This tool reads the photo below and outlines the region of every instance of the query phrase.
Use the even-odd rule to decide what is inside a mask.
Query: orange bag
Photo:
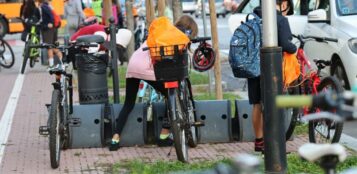
[[[297,58],[295,54],[292,54],[284,52],[283,55],[283,78],[284,86],[288,86],[295,80],[300,76],[300,65]]]
[[[173,25],[167,17],[159,17],[152,21],[151,25],[150,25],[148,33],[147,44],[150,49],[150,54],[152,59],[156,59],[160,57],[160,46],[168,46],[179,45],[179,50],[181,50],[186,47],[186,46],[190,41],[189,37]],[[165,47],[165,55],[173,55],[173,47]]]

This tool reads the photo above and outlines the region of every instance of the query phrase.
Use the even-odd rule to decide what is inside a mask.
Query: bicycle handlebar
[[[291,96],[281,95],[276,97],[276,106],[279,108],[286,108],[293,107],[297,108],[304,107],[316,107],[320,108],[324,110],[333,110],[337,109],[338,110],[345,111],[349,114],[355,112],[357,112],[357,108],[353,106],[357,99],[357,95],[349,91],[346,91],[342,93],[337,94],[332,92],[332,91],[327,90],[316,95],[289,95]],[[348,117],[352,115],[353,114],[349,115],[343,116]]]
[[[318,42],[323,42],[325,41],[336,42],[337,44],[338,40],[339,39],[324,37],[308,36],[299,35],[295,35],[293,34],[292,36],[300,41],[300,42],[305,43],[305,40],[309,39],[313,39]]]
[[[211,40],[211,37],[197,37],[193,39],[191,39],[189,40],[193,43],[201,42],[204,42],[208,40]],[[145,51],[149,50],[149,47],[146,47],[142,48],[143,51]]]
[[[81,42],[83,43],[73,43],[70,45],[59,45],[58,43],[52,44],[45,43],[35,44],[29,45],[29,48],[53,48],[64,49],[68,49],[74,47],[96,47],[99,45],[97,44],[89,43],[85,43]]]
[[[209,40],[211,40],[211,37],[197,37],[193,39],[191,39],[192,44],[193,43],[202,42]]]

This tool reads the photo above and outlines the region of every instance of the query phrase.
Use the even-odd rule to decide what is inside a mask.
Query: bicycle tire
[[[190,86],[189,79],[186,79],[184,87],[184,98],[187,104],[186,108],[187,112],[187,117],[188,125],[192,125],[190,124],[196,122],[196,116],[193,98],[190,90]],[[187,137],[188,145],[193,148],[196,147],[197,147],[198,143],[197,132],[197,128],[194,126],[190,126],[190,128],[191,129],[187,130]]]
[[[288,141],[292,136],[296,126],[298,123],[298,115],[301,114],[301,110],[297,108],[288,108],[283,110],[288,114],[291,113],[291,119],[290,119],[288,127],[286,129],[286,141]],[[292,87],[294,88],[290,88],[289,92],[288,90],[288,95],[296,95],[300,94],[300,90],[299,87]]]
[[[28,58],[29,58],[29,47],[27,42],[26,41],[23,55],[23,61],[21,69],[21,74],[24,74]]]
[[[10,68],[14,65],[15,61],[15,56],[13,51],[11,47],[8,43],[8,42],[2,39],[1,40],[1,44],[0,46],[3,47],[3,51],[1,51],[0,64],[2,66],[5,68]],[[7,63],[6,62],[6,57],[4,57],[4,53],[6,52],[6,46],[10,52],[11,58],[7,60],[10,60],[9,64]]]
[[[170,119],[173,136],[174,142],[174,146],[176,151],[177,159],[180,161],[185,163],[188,162],[188,149],[187,147],[185,134],[185,130],[181,124],[182,124],[182,110],[179,99],[176,89],[169,89],[168,106],[169,111],[170,115]]]
[[[33,68],[36,62],[35,63],[35,58],[30,58],[30,67]]]
[[[51,166],[54,170],[55,169],[59,167],[60,159],[61,145],[60,122],[61,118],[60,113],[61,115],[60,95],[60,91],[58,90],[53,90],[52,95],[50,112],[49,119],[50,119],[49,126],[49,142],[50,156]]]
[[[342,132],[343,126],[343,122],[338,123],[334,123],[330,121],[325,120],[321,119],[323,120],[311,121],[309,123],[309,141],[313,143],[317,143],[321,142],[326,143],[326,142],[331,143],[338,143],[340,139]],[[324,78],[320,83],[317,88],[318,92],[320,92],[328,87],[332,87],[338,93],[340,93],[344,91],[343,87],[341,85],[336,77],[330,76],[325,78]],[[315,132],[316,131],[318,131],[316,127],[320,126],[318,125],[323,125],[327,126],[327,131],[325,135],[322,135],[324,133]],[[318,133],[322,136],[318,140]],[[334,132],[330,132],[331,129],[335,129]],[[333,134],[331,138],[330,133],[334,133]],[[322,141],[317,141],[320,140]]]

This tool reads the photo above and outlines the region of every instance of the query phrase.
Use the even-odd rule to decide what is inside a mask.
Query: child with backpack
[[[147,47],[147,42],[145,41],[140,48],[135,51],[129,60],[126,77],[126,86],[125,99],[123,107],[120,112],[117,120],[116,121],[116,126],[109,149],[111,151],[116,151],[119,147],[120,136],[128,117],[135,105],[137,94],[139,87],[140,80],[144,80],[159,92],[167,97],[167,90],[165,90],[163,82],[156,81],[156,78],[154,72],[153,65],[151,60],[149,51],[144,51],[143,48]],[[198,33],[198,27],[196,23],[193,18],[187,15],[182,15],[175,24],[175,27],[179,29],[183,32],[187,34],[190,39],[195,38]],[[169,124],[165,120],[160,135],[158,142],[158,146],[167,146],[172,145],[173,141],[170,135]],[[163,119],[166,120],[166,117]]]
[[[255,142],[255,151],[264,151],[263,128],[263,119],[262,112],[261,97],[261,93],[260,76],[253,78],[248,78],[248,89],[249,103],[253,105],[252,117],[255,134],[256,137]],[[297,49],[295,45],[291,42],[292,38],[292,34],[291,32],[289,23],[287,18],[285,17],[292,7],[290,0],[276,0],[277,15],[277,19],[278,39],[278,46],[282,47],[282,52],[295,53]],[[261,17],[262,15],[260,6],[254,10],[254,13]]]
[[[52,7],[49,4],[49,0],[39,0],[40,6],[39,4],[41,15],[41,27],[42,39],[44,43],[50,44],[54,44],[57,40],[57,28],[55,27],[55,23],[54,16],[52,11]],[[49,68],[55,67],[54,66],[54,53],[61,61],[62,59],[62,52],[59,50],[54,48],[50,48],[46,50],[48,54]]]
[[[252,118],[255,136],[255,151],[264,151],[263,128],[263,121],[261,100],[262,100],[261,94],[260,73],[260,49],[262,36],[261,25],[262,12],[260,7],[254,8],[254,13],[249,15],[246,22],[241,24],[236,30],[231,40],[231,44],[229,56],[229,60],[235,77],[242,78],[247,78],[248,84],[248,91],[249,103],[253,105]],[[291,43],[292,35],[288,20],[285,16],[293,13],[293,6],[291,0],[277,0],[276,3],[277,14],[278,46],[282,47],[282,52],[295,53],[297,49],[295,45]],[[253,19],[248,18],[250,15],[254,17]]]

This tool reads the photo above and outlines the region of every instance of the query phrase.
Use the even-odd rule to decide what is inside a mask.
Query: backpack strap
[[[246,17],[246,21],[250,20],[249,19],[249,16],[252,15],[254,19],[260,19],[260,18],[257,14],[253,13],[249,13]]]

